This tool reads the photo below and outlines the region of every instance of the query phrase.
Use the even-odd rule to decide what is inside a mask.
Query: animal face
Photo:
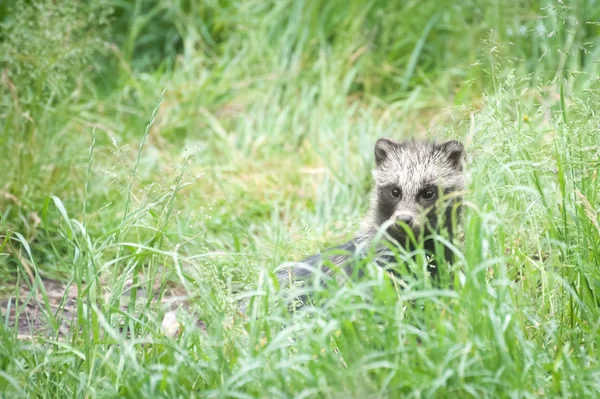
[[[450,141],[440,144],[412,141],[400,143],[384,137],[376,142],[375,150],[376,168],[373,173],[376,185],[373,214],[378,225],[390,220],[394,222],[388,232],[398,239],[406,236],[406,229],[411,229],[417,235],[428,227],[436,230],[440,214],[446,212],[451,202],[446,200],[450,194],[460,191],[464,188],[463,164],[464,156],[464,147],[458,141]]]

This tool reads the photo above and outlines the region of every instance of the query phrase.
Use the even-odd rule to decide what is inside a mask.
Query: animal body
[[[414,238],[424,237],[423,248],[429,253],[435,253],[435,242],[431,235],[439,233],[442,228],[446,229],[450,238],[454,235],[452,219],[453,209],[457,217],[460,211],[461,193],[465,188],[464,165],[465,152],[462,144],[454,140],[441,143],[422,141],[413,141],[398,142],[388,138],[381,138],[376,143],[374,151],[376,165],[373,174],[375,184],[369,209],[358,232],[351,241],[317,255],[311,256],[295,264],[281,268],[276,274],[280,286],[287,286],[297,281],[303,281],[320,271],[327,275],[335,275],[337,280],[341,282],[353,273],[354,261],[373,247],[374,241],[383,232],[382,240],[375,244],[376,262],[383,265],[396,259],[394,254],[390,252],[390,246],[401,247],[409,251],[413,249]],[[427,268],[434,277],[437,273],[436,258]],[[446,247],[443,252],[447,262],[452,261],[452,252]]]

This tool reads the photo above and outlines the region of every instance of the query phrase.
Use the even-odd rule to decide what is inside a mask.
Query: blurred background
[[[367,206],[373,143],[379,137],[440,136],[467,139],[473,150],[513,160],[519,143],[527,145],[532,139],[511,132],[547,123],[564,109],[565,94],[585,93],[597,87],[599,8],[594,1],[376,1],[363,2],[282,0],[272,1],[123,1],[102,0],[90,2],[4,1],[0,4],[0,129],[0,150],[2,231],[20,232],[31,245],[42,273],[58,278],[70,275],[71,264],[57,259],[73,250],[61,237],[65,217],[82,221],[90,235],[104,242],[129,238],[139,242],[162,236],[188,254],[219,250],[244,259],[226,260],[218,273],[247,282],[256,263],[272,265],[350,236]],[[480,134],[473,117],[483,110],[491,114],[491,134]],[[13,281],[17,264],[5,252],[0,272]],[[60,200],[63,211],[55,209],[51,195]]]
[[[185,161],[185,180],[204,176],[186,191],[169,230],[177,235],[205,232],[216,246],[236,251],[255,234],[275,242],[287,226],[295,242],[311,229],[310,239],[329,241],[347,236],[366,206],[373,141],[384,135],[395,137],[434,135],[463,136],[472,114],[481,109],[487,96],[506,90],[500,82],[521,82],[518,90],[538,90],[520,110],[503,103],[498,111],[534,115],[526,107],[543,103],[553,107],[564,86],[571,93],[581,93],[597,85],[599,9],[595,1],[497,1],[493,0],[441,1],[304,1],[300,0],[114,1],[69,2],[8,0],[0,3],[0,133],[2,230],[23,232],[43,249],[48,236],[38,235],[43,204],[50,194],[59,197],[72,217],[82,219],[83,212],[96,221],[87,225],[90,233],[100,235],[116,229],[122,222],[129,184],[135,193],[129,201],[140,209],[172,184]],[[60,268],[51,254],[40,253],[40,264],[48,274]],[[141,141],[144,146],[135,178],[131,179]],[[87,170],[93,141],[93,166]],[[157,216],[163,205],[153,204]]]

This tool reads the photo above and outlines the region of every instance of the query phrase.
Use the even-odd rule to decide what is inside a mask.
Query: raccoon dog
[[[396,259],[395,255],[390,255],[390,245],[404,248],[410,251],[413,246],[411,237],[424,237],[423,247],[429,253],[434,254],[435,244],[431,236],[445,227],[451,239],[453,234],[452,221],[452,214],[459,215],[461,195],[465,185],[463,169],[465,151],[462,144],[453,140],[439,144],[425,141],[415,141],[397,142],[388,138],[381,138],[376,143],[374,151],[376,164],[373,174],[375,185],[372,195],[370,207],[360,229],[351,241],[338,247],[333,248],[322,254],[311,256],[292,266],[283,268],[275,273],[282,288],[296,281],[305,280],[319,271],[332,276],[336,270],[336,277],[340,283],[353,273],[353,262],[356,258],[356,254],[364,253],[369,249],[380,232],[385,231],[381,242],[375,245],[378,264],[383,265]],[[435,259],[427,268],[433,277],[437,274]],[[444,256],[449,263],[452,259],[452,252],[445,247]]]

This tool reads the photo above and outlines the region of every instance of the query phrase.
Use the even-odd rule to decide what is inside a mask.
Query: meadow
[[[599,65],[600,4],[593,0],[344,1],[340,0],[99,0],[93,1],[12,0],[0,2],[0,334],[0,397],[412,398],[599,397],[600,387],[600,162]],[[367,259],[363,265],[366,277],[341,286],[310,286],[316,305],[290,312],[293,295],[278,287],[272,271],[281,263],[297,260],[352,238],[368,206],[374,143],[379,137],[458,139],[466,145],[469,182],[460,234],[453,243],[457,261],[443,266],[454,278],[439,287],[422,273],[401,283]],[[238,310],[241,299],[252,298],[247,315]],[[165,316],[177,315],[173,330],[165,331]],[[411,262],[415,270],[423,269],[423,256]]]

